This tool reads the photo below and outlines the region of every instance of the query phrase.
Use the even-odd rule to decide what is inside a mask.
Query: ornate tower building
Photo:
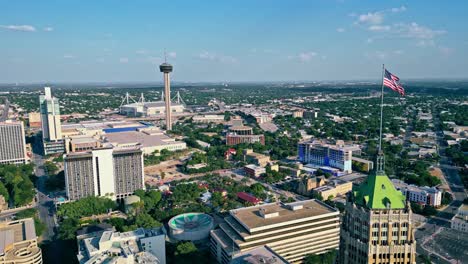
[[[384,154],[380,151],[377,158],[377,168],[360,186],[348,194],[348,199],[342,223],[340,247],[339,263],[354,264],[416,264],[416,244],[412,221],[412,212],[410,206],[406,201],[405,197],[401,192],[397,191],[384,171]]]

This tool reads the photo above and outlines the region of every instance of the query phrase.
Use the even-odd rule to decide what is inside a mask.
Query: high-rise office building
[[[6,121],[4,122],[0,122],[0,164],[25,164],[29,160],[26,153],[26,146],[24,128],[23,122]]]
[[[174,67],[166,62],[160,65],[160,72],[163,72],[164,76],[164,83],[165,103],[165,108],[166,124],[166,128],[168,131],[172,129],[172,122],[171,117],[172,113],[171,108],[171,103],[170,82],[170,74]]]
[[[143,155],[141,150],[137,149],[130,149],[120,150],[109,148],[101,148],[86,152],[64,154],[66,191],[69,200],[75,200],[90,196],[106,196],[113,199],[118,198],[122,198],[131,195],[135,190],[144,189],[144,178]]]
[[[45,87],[44,90],[45,94],[40,96],[40,111],[41,117],[42,135],[44,146],[44,154],[63,153],[64,151],[64,143],[62,137],[60,114],[59,100],[51,95],[51,87]]]
[[[0,222],[0,263],[17,264],[42,264],[42,258],[41,249],[38,245],[34,222],[33,218],[24,219],[8,222]]]
[[[267,246],[290,263],[301,263],[307,254],[321,254],[333,249],[337,249],[339,245],[339,236],[340,228],[339,211],[321,202],[314,200],[306,200],[292,203],[273,203],[231,210],[229,216],[225,217],[225,222],[219,225],[220,229],[211,231],[211,251],[218,263],[228,263],[237,255],[261,246]]]
[[[352,192],[348,193],[348,198],[342,223],[340,246],[339,263],[348,264],[414,264],[416,255],[416,245],[412,220],[412,212],[410,206],[405,197],[401,192],[397,191],[392,183],[385,173],[384,168],[384,157],[381,152],[377,159],[377,168],[359,187]]]

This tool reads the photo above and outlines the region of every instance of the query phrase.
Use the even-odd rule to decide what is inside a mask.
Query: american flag
[[[400,79],[396,76],[391,73],[385,69],[385,72],[383,81],[383,85],[388,87],[393,90],[397,92],[401,95],[403,96],[405,95],[405,91],[403,87],[400,83],[399,81]]]

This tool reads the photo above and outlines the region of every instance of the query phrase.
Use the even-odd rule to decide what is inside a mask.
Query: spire
[[[379,150],[379,151],[376,158],[376,169],[375,167],[376,172],[380,173],[384,173],[385,171],[385,159],[384,154],[382,150]]]

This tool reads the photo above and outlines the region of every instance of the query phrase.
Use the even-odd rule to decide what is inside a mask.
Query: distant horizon
[[[271,81],[264,81],[260,80],[256,81],[181,81],[173,80],[170,82],[174,85],[181,84],[269,84],[267,83],[276,84],[305,84],[322,83],[335,82],[340,84],[344,84],[347,82],[352,82],[356,83],[363,82],[368,82],[374,84],[378,84],[382,81],[374,79],[342,79],[328,80],[325,79],[321,80],[293,80]],[[17,86],[26,85],[40,85],[45,86],[52,85],[95,85],[93,84],[101,85],[124,84],[134,84],[157,85],[163,85],[163,81],[72,81],[42,82],[37,81],[33,82],[0,82],[0,86],[13,85],[19,84]],[[412,78],[401,80],[402,83],[415,82],[448,81],[446,82],[468,81],[468,76],[463,78]]]

